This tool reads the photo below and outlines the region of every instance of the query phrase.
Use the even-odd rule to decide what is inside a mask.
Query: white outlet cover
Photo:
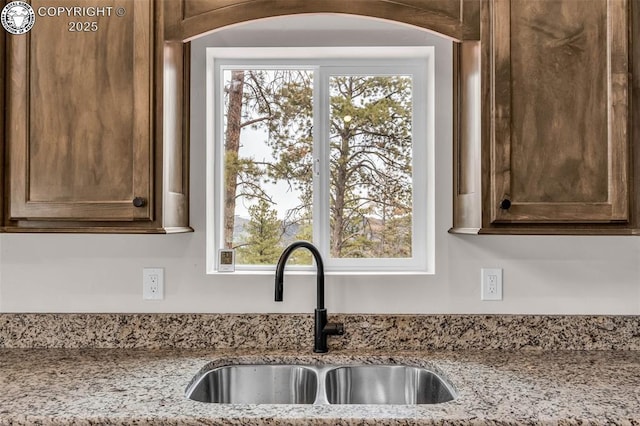
[[[486,301],[498,301],[503,299],[503,270],[500,268],[481,268],[481,300]]]
[[[164,300],[164,268],[143,268],[143,300]]]

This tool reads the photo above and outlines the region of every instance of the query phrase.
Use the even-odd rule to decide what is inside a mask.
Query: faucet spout
[[[299,248],[306,248],[313,256],[316,264],[317,272],[317,305],[314,315],[314,352],[319,353],[324,353],[328,351],[327,340],[327,335],[342,335],[344,332],[343,324],[328,323],[327,316],[327,312],[324,306],[324,264],[320,253],[314,245],[306,241],[297,241],[286,247],[279,259],[276,267],[275,282],[275,301],[283,301],[283,290],[284,272],[286,263],[291,254]]]
[[[312,244],[306,241],[298,241],[291,244],[284,250],[279,259],[276,267],[275,290],[275,301],[283,301],[283,290],[284,272],[286,263],[291,254],[298,248],[306,248],[313,256],[316,264],[317,272],[317,309],[324,309],[324,266],[322,258],[317,248]]]

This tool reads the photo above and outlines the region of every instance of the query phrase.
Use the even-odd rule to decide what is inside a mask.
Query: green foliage
[[[297,241],[301,240],[306,241],[313,241],[313,235],[312,222],[309,220],[303,220],[297,224],[298,226],[298,231],[295,237],[296,242]],[[291,254],[289,263],[293,264],[300,265],[311,265],[313,258],[311,254],[308,250],[296,250]]]
[[[331,200],[331,254],[335,257],[402,257],[402,251],[381,250],[380,247],[391,246],[386,241],[397,237],[387,230],[389,218],[411,215],[412,209],[412,150],[411,129],[412,119],[411,96],[411,79],[403,76],[345,76],[330,78],[331,132],[330,138],[331,172],[330,192]]]
[[[257,204],[249,208],[250,218],[250,222],[246,225],[247,237],[245,241],[237,250],[236,256],[238,264],[246,264],[267,265],[276,263],[282,251],[280,246],[281,232],[281,222],[278,220],[276,212],[265,200],[260,200]]]
[[[332,257],[355,258],[411,257],[412,191],[412,129],[411,78],[404,76],[332,76],[329,83],[330,99],[329,169],[330,247]],[[260,264],[275,264],[284,244],[291,242],[291,235],[283,238],[283,223],[297,227],[296,239],[312,240],[313,140],[313,72],[305,70],[251,70],[245,72],[241,128],[259,129],[268,136],[264,142],[271,148],[273,160],[259,161],[253,158],[228,157],[226,173],[235,174],[238,182],[236,197],[259,202],[250,209],[251,221],[247,227],[248,237],[238,252],[239,263]],[[298,207],[289,211],[284,219],[279,220],[262,183],[286,182],[300,196]],[[311,256],[301,249],[292,256],[291,263],[310,264]]]

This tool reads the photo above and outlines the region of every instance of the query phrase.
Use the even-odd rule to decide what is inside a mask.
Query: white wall
[[[325,28],[340,29],[343,42],[366,44],[401,42],[406,44],[435,42],[438,67],[450,66],[450,43],[413,31],[399,30],[397,26],[384,25],[371,32],[374,21],[355,21],[332,15],[329,20],[264,21],[249,31],[238,26],[193,42],[193,105],[191,159],[191,222],[195,233],[175,235],[96,235],[0,234],[0,312],[310,312],[315,304],[315,280],[313,276],[290,276],[286,278],[284,303],[273,303],[273,276],[205,275],[205,171],[203,75],[205,44],[213,42],[220,45],[255,45],[256,36],[264,43],[287,45],[319,44]],[[449,132],[449,138],[436,143],[436,274],[432,276],[327,276],[326,303],[329,312],[358,313],[521,313],[544,314],[640,314],[640,237],[466,236],[448,235],[452,214],[452,148],[450,140],[450,121],[440,120],[438,134]],[[504,267],[504,300],[499,302],[480,302],[479,279],[481,267]],[[166,291],[165,300],[156,302],[142,301],[141,274],[144,266],[165,267]],[[450,90],[450,80],[437,87],[443,94]],[[450,111],[450,100],[442,108]],[[289,29],[286,34],[277,30]]]

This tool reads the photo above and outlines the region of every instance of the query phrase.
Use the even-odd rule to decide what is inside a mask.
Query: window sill
[[[422,276],[435,275],[435,272],[421,271],[325,271],[324,275],[327,276]],[[237,270],[233,272],[222,272],[216,271],[208,272],[207,275],[220,276],[266,276],[275,276],[275,269],[270,271],[266,270]],[[316,276],[316,270],[292,270],[286,269],[286,275],[301,275]]]

